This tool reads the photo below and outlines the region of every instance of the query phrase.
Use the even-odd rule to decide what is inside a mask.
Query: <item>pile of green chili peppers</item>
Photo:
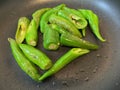
[[[32,14],[32,18],[31,20],[26,17],[20,17],[18,21],[18,24],[15,36],[15,39],[9,38],[8,39],[12,52],[13,55],[16,61],[22,70],[34,80],[39,82],[56,73],[64,67],[69,63],[77,58],[82,55],[86,54],[90,52],[90,50],[94,50],[98,49],[98,45],[92,43],[81,38],[86,36],[86,27],[89,25],[91,28],[91,30],[94,34],[100,41],[104,42],[106,41],[101,35],[99,29],[99,22],[98,17],[93,11],[84,9],[76,9],[68,8],[65,4],[61,4],[57,6],[52,8],[46,8],[40,9],[36,11]],[[43,52],[35,47],[38,43],[38,33],[40,31],[41,32],[43,36],[43,47],[47,50],[56,50],[61,46],[67,46],[73,48],[70,50],[62,56],[53,64],[52,60]],[[42,74],[38,71],[38,66],[41,70],[45,70],[46,72]],[[39,31],[38,31],[39,27],[41,27]]]

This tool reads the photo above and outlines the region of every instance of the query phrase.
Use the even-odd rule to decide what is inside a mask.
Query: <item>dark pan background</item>
[[[120,16],[120,1],[118,0],[0,0],[0,90],[120,90],[120,49]],[[88,27],[86,33],[86,39],[99,45],[100,47],[99,49],[95,51],[91,51],[90,53],[79,58],[75,60],[59,72],[51,77],[45,80],[44,82],[38,83],[32,80],[21,70],[15,61],[11,53],[11,50],[8,43],[7,38],[10,37],[14,38],[15,32],[16,32],[17,22],[19,18],[19,17],[24,16],[29,17],[31,20],[31,14],[36,10],[42,8],[49,7],[53,7],[64,2],[68,7],[75,8],[81,8],[90,9],[94,11],[99,17],[100,23],[100,28],[102,35],[108,40],[104,43],[102,43],[98,40],[97,40]],[[42,42],[42,36],[40,32],[39,35],[39,43],[37,47],[39,49],[46,53],[53,61],[54,62],[62,55],[70,49],[70,48],[66,47],[62,47],[57,51],[51,51],[51,52],[43,49]],[[44,73],[41,70],[40,73]]]

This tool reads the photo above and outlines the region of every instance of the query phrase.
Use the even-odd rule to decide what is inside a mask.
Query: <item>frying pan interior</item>
[[[119,35],[120,31],[120,27],[119,23],[120,17],[119,5],[120,1],[118,0],[115,1],[111,0],[96,0],[92,1],[88,0],[66,0],[62,1],[58,0],[8,0],[1,0],[0,5],[0,42],[1,40],[0,49],[0,90],[119,90],[120,88],[120,74],[119,70],[120,66],[119,64],[120,62],[119,57],[120,53],[119,49],[120,43]],[[32,80],[19,68],[12,55],[11,52],[7,38],[10,37],[14,38],[15,32],[16,32],[17,22],[20,16],[25,16],[31,19],[31,14],[36,10],[42,8],[49,7],[53,7],[64,2],[68,7],[69,7],[77,9],[78,8],[90,9],[94,11],[99,17],[100,22],[99,20],[100,29],[102,36],[106,38],[107,42],[103,43],[96,39],[94,35],[91,32],[89,27],[87,28],[86,35],[86,39],[99,45],[100,47],[99,49],[95,51],[91,51],[90,53],[79,58],[75,60],[60,71],[51,77],[40,83],[38,83]],[[39,49],[40,49],[48,55],[53,61],[54,62],[61,56],[70,49],[70,48],[62,46],[58,51],[48,51],[43,48],[42,43],[42,35],[43,34],[39,33],[39,43],[37,47]],[[40,73],[44,73],[41,70]]]

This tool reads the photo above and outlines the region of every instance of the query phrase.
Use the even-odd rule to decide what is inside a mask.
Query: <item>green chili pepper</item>
[[[8,38],[8,42],[9,41],[12,52],[13,55],[17,63],[23,71],[33,79],[33,80],[38,81],[38,78],[40,78],[40,75],[37,70],[34,64],[29,61],[24,55],[20,49],[18,45],[14,39],[10,38]]]
[[[100,41],[105,42],[106,41],[101,35],[99,29],[99,20],[97,15],[93,12],[90,10],[80,9],[77,11],[80,11],[88,21],[92,30],[92,31],[95,35]]]
[[[38,34],[37,25],[34,19],[32,19],[27,30],[26,37],[25,36],[26,40],[26,43],[32,46],[36,46],[37,44],[38,38]]]
[[[74,47],[79,47],[89,49],[98,49],[98,45],[92,43],[82,39],[74,35],[73,35],[67,31],[63,28],[62,28],[55,24],[51,24],[50,26],[55,30],[59,32],[61,34],[60,39],[60,43],[67,46]]]
[[[49,10],[42,15],[40,22],[40,26],[41,28],[40,29],[42,33],[46,30],[45,25],[46,24],[50,23],[49,22],[49,18],[51,14],[55,13],[65,6],[65,4],[61,4]]]
[[[61,17],[54,14],[52,14],[49,19],[50,23],[56,24],[61,27],[67,30],[72,34],[77,36],[81,38],[82,36],[78,29],[70,22],[67,20]]]
[[[44,9],[40,9],[36,11],[32,14],[33,19],[36,21],[37,27],[39,26],[40,20],[42,16],[46,11],[50,10],[50,8],[42,8]]]
[[[63,10],[67,12],[71,12],[73,15],[71,18],[75,20],[76,24],[78,24],[78,26],[81,26],[82,28],[81,29],[85,28],[87,26],[88,23],[87,23],[87,21],[86,21],[85,17],[78,11],[74,9],[72,9],[67,7],[63,7]],[[79,22],[79,20],[81,21]],[[83,27],[82,26],[83,26]]]
[[[46,24],[46,26],[45,24],[46,29],[43,35],[43,45],[45,49],[50,50],[54,50],[58,49],[60,44],[59,37],[59,33],[55,30],[53,30],[50,26]]]
[[[69,33],[65,33],[61,35],[60,39],[60,43],[67,46],[74,47],[79,47],[87,49],[98,49],[98,45],[92,43],[82,39],[74,35],[72,35]]]
[[[76,48],[74,48],[70,50],[56,61],[56,62],[53,66],[52,68],[51,68],[40,77],[39,80],[41,81],[50,76],[56,73],[64,67],[69,63],[73,61],[75,59],[82,55],[89,53],[90,51],[86,49]]]
[[[73,14],[78,16],[81,17],[80,19],[81,21],[82,22],[77,24],[82,26],[84,27],[80,29],[82,33],[83,36],[85,36],[85,33],[86,29],[84,28],[86,28],[88,23],[87,22],[85,19],[86,19],[82,14],[82,13],[77,10],[66,7],[63,8],[64,11],[73,13]],[[79,19],[79,18],[78,18],[74,16],[73,15],[73,19],[76,19],[74,20]]]
[[[79,16],[71,12],[71,8],[70,10],[65,11],[67,10],[60,10],[58,11],[58,15],[61,16],[66,19],[73,23],[76,27],[76,28],[81,29],[85,28],[87,26],[87,22],[85,18],[84,17],[80,17],[80,14]]]
[[[68,31],[61,27],[55,24],[50,24],[51,28],[57,31],[61,34],[66,33],[68,33]],[[85,36],[85,29],[86,31],[85,27],[83,30],[82,28],[82,35]]]
[[[17,43],[22,43],[24,41],[27,29],[29,25],[30,21],[29,19],[25,17],[21,17],[20,19],[19,17],[17,29],[15,37]]]
[[[42,70],[46,70],[50,68],[52,66],[52,62],[48,57],[46,54],[39,50],[29,45],[25,44],[19,44],[19,46],[25,55],[30,61],[39,66]]]
[[[62,34],[65,33],[69,32],[68,31],[61,27],[55,24],[50,24],[50,26],[54,31],[55,29],[58,33]]]
[[[41,17],[46,11],[50,9],[51,8],[46,8],[38,10],[32,14],[33,19],[32,19],[27,31],[26,38],[27,45],[28,44],[34,46],[38,45],[37,44],[38,38],[38,33],[37,32],[39,24]]]

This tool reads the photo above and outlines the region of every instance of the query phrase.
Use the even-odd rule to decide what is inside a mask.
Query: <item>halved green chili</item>
[[[81,25],[82,28],[81,29],[85,28],[87,26],[87,22],[83,15],[78,11],[75,9],[70,8],[66,7],[63,7],[63,10],[67,12],[69,12],[73,14],[71,18],[75,20],[73,21],[77,22],[75,23],[78,24],[79,28]]]
[[[27,30],[26,37],[25,36],[26,42],[26,43],[32,46],[36,46],[37,44],[38,39],[38,35],[37,24],[34,19],[32,19]]]
[[[52,75],[56,73],[64,67],[69,63],[73,61],[75,59],[82,55],[89,53],[90,51],[86,49],[77,48],[73,48],[70,50],[56,61],[52,68],[51,68],[40,77],[39,80],[41,81]]]
[[[43,34],[45,30],[46,30],[45,25],[46,24],[48,24],[50,15],[57,12],[58,11],[65,6],[65,4],[61,4],[49,10],[42,15],[40,22],[40,26],[41,28],[40,29]]]
[[[33,79],[33,80],[38,81],[38,78],[40,78],[40,75],[37,69],[34,64],[29,61],[24,55],[20,49],[18,45],[14,39],[10,38],[8,38],[8,42],[9,41],[12,52],[13,55],[17,63],[23,71]]]
[[[77,36],[81,38],[82,36],[78,29],[70,22],[67,20],[61,17],[54,14],[52,14],[49,19],[50,23],[56,24],[61,27],[65,29],[71,33],[72,34]]]
[[[88,41],[82,39],[76,36],[69,33],[65,33],[61,35],[60,39],[60,43],[66,46],[74,47],[78,47],[88,49],[98,49],[98,45],[92,43]]]
[[[60,44],[59,37],[59,33],[55,30],[53,30],[50,26],[46,24],[46,26],[45,24],[46,30],[44,31],[43,38],[43,45],[45,49],[50,50],[57,50],[58,49]]]
[[[80,17],[80,14],[79,16],[71,12],[71,8],[70,10],[65,11],[67,10],[60,10],[58,11],[58,15],[68,20],[73,23],[76,27],[76,28],[81,29],[85,28],[87,26],[87,22],[85,18],[84,17]]]
[[[90,10],[80,9],[77,10],[80,11],[83,15],[88,21],[90,25],[92,31],[95,35],[100,41],[105,42],[106,41],[101,35],[99,29],[99,21],[98,17],[95,13]]]
[[[30,21],[27,17],[20,17],[18,21],[18,23],[17,30],[15,35],[15,39],[17,43],[22,43],[24,41],[27,29],[29,25]]]
[[[48,56],[46,54],[39,50],[29,45],[25,44],[19,44],[19,46],[25,55],[30,61],[39,66],[42,70],[46,70],[50,68],[52,66],[52,62]]]

